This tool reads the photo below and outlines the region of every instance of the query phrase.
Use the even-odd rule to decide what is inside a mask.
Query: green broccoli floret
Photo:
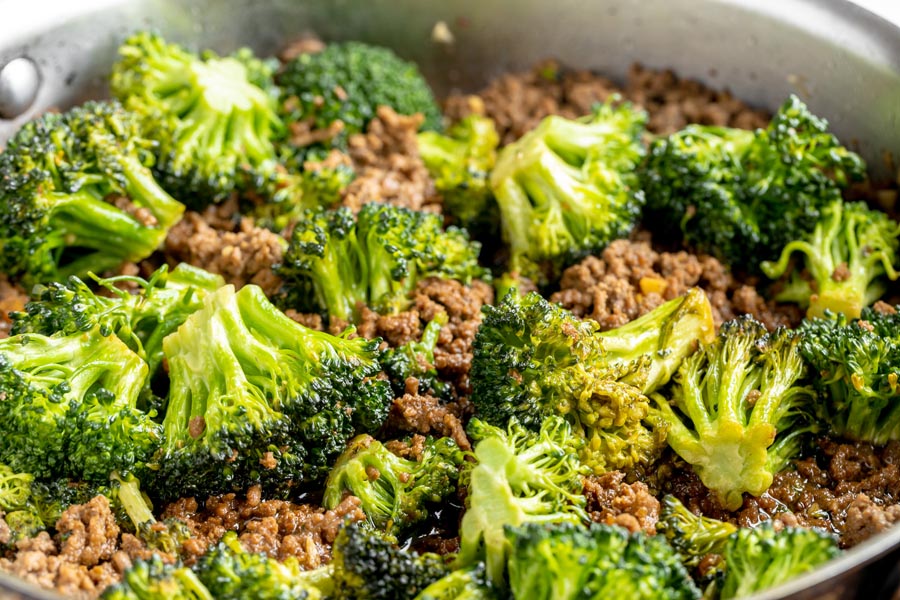
[[[471,232],[478,232],[486,235],[498,231],[499,217],[498,208],[489,184],[489,177],[496,160],[499,137],[493,121],[486,117],[470,115],[450,128],[445,135],[431,131],[423,132],[418,135],[418,147],[419,153],[443,198],[444,212],[454,217],[457,223]]]
[[[466,510],[460,526],[460,551],[454,564],[456,568],[473,566],[479,562],[485,562],[489,581],[503,588],[506,564],[511,548],[504,535],[504,526],[517,526],[527,523],[571,522],[576,524],[589,520],[584,510],[585,499],[582,493],[582,477],[587,471],[577,457],[583,441],[573,435],[568,423],[560,417],[546,417],[538,433],[525,430],[514,417],[502,430],[474,417],[468,425],[469,436],[475,443],[474,456],[477,462],[466,475],[469,481]]]
[[[94,278],[97,285],[109,295],[97,294],[82,280],[72,275],[67,282],[35,286],[24,311],[11,314],[13,334],[36,333],[46,335],[62,334],[69,335],[99,326],[103,332],[113,332],[147,363],[152,378],[162,364],[162,339],[176,330],[187,317],[201,306],[206,295],[224,285],[223,278],[182,262],[171,273],[165,264],[147,280],[137,277]],[[133,293],[117,288],[116,284],[124,281],[135,284],[138,291]]]
[[[271,66],[255,59],[246,49],[234,57],[220,57],[208,52],[201,57],[155,34],[140,32],[127,39],[119,49],[120,61],[112,68],[111,87],[113,94],[140,116],[143,130],[147,136],[159,142],[157,170],[167,189],[177,190],[180,197],[195,204],[223,201],[233,192],[245,189],[259,189],[278,176],[275,140],[282,135],[282,124],[277,114],[277,91],[273,88]]]
[[[180,220],[184,207],[161,188],[147,167],[153,144],[140,135],[135,117],[117,104],[90,102],[63,114],[49,113],[23,126],[0,155],[0,271],[29,285],[38,282],[65,280],[69,276],[112,269],[127,261],[139,261],[150,255],[163,241],[170,227]]]
[[[858,318],[863,308],[878,300],[886,290],[882,276],[895,280],[900,276],[894,266],[898,260],[900,225],[881,211],[871,209],[863,202],[845,203],[837,199],[822,209],[822,214],[812,233],[785,246],[777,262],[763,261],[761,270],[771,279],[777,279],[789,271],[794,253],[802,254],[802,264],[794,265],[791,279],[783,291],[774,297],[777,301],[795,302],[807,308],[807,317],[823,317],[826,310],[845,314],[851,318]]]
[[[295,556],[280,562],[263,554],[246,552],[241,545],[235,531],[229,531],[222,537],[221,541],[199,560],[194,569],[198,578],[216,600],[243,600],[249,598],[260,600],[319,600],[331,593],[331,568],[326,566],[312,571],[304,571]]]
[[[493,585],[486,579],[485,564],[479,563],[473,567],[454,571],[431,584],[418,595],[414,600],[500,600],[501,596],[497,592]]]
[[[160,442],[160,428],[152,420],[153,414],[136,409],[137,400],[147,376],[147,365],[115,336],[106,336],[96,327],[88,331],[50,337],[37,334],[23,334],[0,340],[0,428],[0,461],[17,471],[30,473],[39,478],[67,477],[78,480],[106,482],[112,472],[128,473],[142,468]]]
[[[583,598],[626,598],[638,600],[694,600],[700,598],[700,593],[688,575],[677,554],[664,538],[641,533],[631,534],[621,527],[593,524],[588,527],[566,523],[542,524],[530,523],[519,527],[506,527],[506,536],[512,549],[509,561],[509,581],[513,598],[535,600],[573,600]]]
[[[697,567],[701,560],[708,554],[722,555],[729,538],[737,529],[734,524],[693,514],[675,496],[667,495],[663,499],[657,524],[657,532],[666,538],[675,550],[679,553],[686,567]]]
[[[440,501],[455,490],[460,468],[465,455],[451,438],[427,439],[420,461],[404,459],[393,454],[382,444],[365,433],[352,440],[332,468],[327,479],[322,505],[329,509],[335,508],[348,493],[361,500],[361,508],[372,525],[389,533],[402,530],[428,517],[426,503]]]
[[[100,597],[103,600],[216,600],[215,596],[207,589],[191,569],[180,564],[166,564],[159,555],[154,554],[149,560],[138,559],[124,574],[121,582],[107,588]]]
[[[741,528],[729,538],[724,550],[725,576],[720,595],[721,600],[746,597],[786,582],[834,558],[840,554],[835,535],[818,530],[787,527],[776,532],[769,521],[754,528]]]
[[[273,306],[259,287],[249,285],[236,292],[230,284],[205,297],[202,308],[190,316],[176,332],[163,339],[163,349],[169,367],[170,393],[163,426],[165,439],[158,462],[157,488],[163,497],[219,493],[257,483],[284,493],[291,484],[321,479],[350,438],[357,433],[377,431],[385,419],[392,396],[388,382],[374,378],[380,372],[378,340],[349,339],[352,329],[337,337],[303,327]]]
[[[510,246],[512,272],[535,278],[545,262],[555,271],[589,254],[597,253],[612,241],[628,235],[637,220],[643,200],[635,171],[644,154],[640,139],[646,122],[646,114],[614,98],[597,107],[592,115],[575,121],[556,116],[547,117],[533,130],[501,151],[490,178],[490,185],[499,206],[504,239]]]
[[[452,400],[453,388],[449,383],[441,381],[434,365],[434,352],[439,340],[441,329],[449,321],[446,312],[440,312],[424,327],[420,340],[412,341],[397,347],[388,349],[383,356],[381,363],[385,373],[389,376],[394,393],[399,397],[405,393],[407,380],[411,377],[418,381],[418,389],[420,393],[426,393],[445,400]]]
[[[483,321],[475,337],[470,377],[473,388],[472,400],[478,417],[501,427],[513,416],[528,429],[537,430],[548,416],[560,415],[568,421],[575,435],[585,441],[580,459],[597,474],[614,469],[630,468],[649,464],[663,447],[664,430],[651,428],[646,422],[652,404],[644,394],[663,386],[684,358],[696,349],[698,342],[710,340],[714,332],[711,308],[703,291],[695,289],[619,329],[601,333],[596,322],[578,319],[534,293],[522,298],[512,293],[498,307],[485,306]]]
[[[345,524],[335,540],[332,551],[332,563],[334,588],[329,598],[333,600],[412,600],[431,584],[445,576],[449,570],[442,557],[434,554],[417,554],[413,551],[400,549],[383,534],[356,523]]]
[[[379,203],[371,203],[363,206],[356,219],[348,208],[309,213],[295,226],[288,249],[276,271],[284,280],[281,304],[306,312],[320,312],[330,317],[352,322],[356,319],[360,303],[382,313],[404,310],[410,302],[408,296],[419,280],[432,276],[468,282],[486,274],[477,262],[480,245],[469,240],[466,231],[451,227],[443,231],[441,215],[421,212]]]
[[[715,493],[722,506],[731,511],[741,507],[743,491],[758,496],[768,489],[775,473],[783,469],[798,452],[801,433],[808,431],[803,412],[810,409],[815,395],[811,388],[801,384],[807,370],[799,352],[800,336],[784,328],[769,334],[763,325],[748,315],[722,324],[715,341],[685,359],[674,378],[674,382],[667,394],[671,399],[655,394],[659,426],[667,429],[667,442],[676,453],[691,465],[703,483]]]
[[[331,43],[320,52],[301,54],[286,64],[277,80],[282,89],[282,106],[286,123],[306,122],[314,129],[333,129],[336,135],[330,144],[342,146],[349,135],[363,131],[376,114],[377,106],[389,106],[399,114],[410,115],[421,112],[425,118],[422,129],[437,130],[441,128],[441,112],[428,85],[414,64],[401,59],[388,49],[357,42]]]
[[[0,516],[7,524],[10,529],[11,537],[8,543],[11,547],[18,540],[32,537],[45,528],[45,524],[40,518],[32,503],[32,486],[34,478],[31,474],[17,472],[4,464],[0,464]],[[0,550],[4,546],[0,545]]]
[[[852,320],[845,315],[826,314],[826,318],[805,320],[800,326],[801,340],[799,348],[801,354],[813,372],[812,383],[821,395],[816,405],[816,414],[834,435],[881,446],[892,440],[900,440],[900,315],[892,311],[884,312],[867,308],[862,311],[861,319]]]
[[[178,555],[184,542],[191,538],[193,534],[185,523],[179,519],[170,518],[160,522],[154,517],[150,501],[140,488],[140,483],[133,475],[124,478],[114,473],[111,478],[112,482],[108,488],[101,488],[95,491],[107,497],[116,516],[119,526],[125,530],[134,533],[149,549],[172,555]]]
[[[651,146],[648,159],[641,171],[641,180],[646,196],[645,224],[662,236],[672,233],[672,224],[679,224],[683,240],[702,252],[710,253],[731,265],[755,272],[762,260],[774,259],[786,244],[811,232],[824,207],[841,198],[841,189],[849,180],[863,178],[865,166],[861,158],[841,145],[829,131],[827,122],[813,115],[797,97],[792,95],[780,108],[766,129],[754,132],[720,127],[692,125],[670,136],[656,140]]]

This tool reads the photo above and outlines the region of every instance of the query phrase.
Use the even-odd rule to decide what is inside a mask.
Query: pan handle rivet
[[[12,60],[0,68],[0,119],[12,119],[22,114],[29,108],[36,98],[40,85],[40,74],[34,62],[28,58],[21,57]]]

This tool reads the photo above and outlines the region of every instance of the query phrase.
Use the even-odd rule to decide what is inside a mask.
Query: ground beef
[[[667,134],[677,131],[689,123],[724,125],[749,129],[767,126],[768,116],[765,112],[753,110],[727,92],[713,90],[695,81],[677,78],[671,71],[647,69],[637,64],[632,66],[625,87],[621,88],[608,79],[588,71],[563,69],[553,61],[543,61],[527,72],[500,76],[477,95],[452,95],[445,103],[445,112],[451,119],[458,120],[469,114],[484,114],[495,120],[503,144],[511,143],[533,128],[546,116],[555,114],[570,118],[588,114],[595,103],[605,101],[612,93],[618,93],[646,109],[649,115],[648,128],[652,133]]]
[[[163,512],[163,518],[173,517],[186,521],[194,536],[184,546],[185,561],[189,563],[205,553],[209,546],[217,542],[226,531],[237,531],[240,542],[246,551],[263,553],[280,560],[293,556],[307,569],[313,569],[330,561],[330,549],[341,524],[347,521],[358,521],[365,518],[357,498],[348,495],[334,510],[326,510],[318,505],[302,504],[279,500],[262,500],[260,487],[251,487],[243,499],[232,493],[208,498],[201,508],[195,498],[186,498],[169,505]]]
[[[461,409],[456,403],[444,404],[432,396],[408,393],[393,401],[387,424],[389,429],[441,437],[451,437],[462,450],[471,450],[471,445],[465,433],[461,418]]]
[[[660,504],[643,482],[625,483],[625,473],[614,471],[600,476],[585,477],[583,491],[587,501],[586,509],[593,522],[622,526],[632,532],[643,531],[650,535],[655,534],[659,514]]]
[[[17,284],[10,283],[5,275],[0,274],[0,338],[4,338],[8,336],[12,324],[8,314],[15,311],[22,311],[29,298],[23,289]]]
[[[422,114],[410,116],[400,115],[387,106],[377,108],[377,116],[368,124],[366,133],[350,135],[348,142],[348,152],[357,176],[344,192],[343,204],[356,211],[364,204],[370,202],[382,202],[418,210],[441,212],[442,201],[426,168],[419,155],[416,135],[424,119]]]
[[[780,325],[789,325],[799,321],[800,313],[795,307],[768,303],[750,286],[737,284],[727,268],[714,258],[682,251],[673,253],[653,250],[647,232],[642,232],[633,240],[618,240],[609,245],[599,257],[590,256],[565,270],[560,281],[560,290],[551,296],[551,300],[560,304],[578,316],[596,320],[604,330],[619,327],[664,303],[683,294],[691,287],[698,286],[706,292],[712,306],[716,325],[745,313],[751,314],[771,328]]]
[[[203,213],[188,211],[182,220],[169,231],[165,246],[166,257],[172,263],[186,262],[223,276],[227,282],[239,287],[248,284],[257,284],[268,294],[274,294],[280,287],[280,281],[272,271],[272,265],[280,262],[283,251],[283,240],[279,235],[254,225],[252,219],[224,217],[218,207],[212,206]]]

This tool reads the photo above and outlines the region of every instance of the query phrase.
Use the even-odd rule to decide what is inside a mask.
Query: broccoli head
[[[450,128],[445,135],[431,131],[422,132],[418,136],[418,152],[435,182],[435,187],[442,194],[444,211],[454,217],[457,223],[470,231],[489,234],[495,231],[499,222],[498,209],[489,184],[490,172],[495,163],[499,138],[493,121],[486,117],[472,114]]]
[[[441,128],[441,112],[428,85],[414,64],[401,59],[388,49],[358,42],[331,43],[320,52],[301,54],[286,64],[277,79],[282,91],[282,106],[286,123],[305,122],[313,129],[325,130],[330,128],[336,135],[330,144],[342,146],[349,135],[364,131],[367,124],[375,117],[377,106],[386,105],[403,115],[424,114],[423,129],[436,130]]]
[[[467,426],[469,435],[475,443],[474,456],[477,462],[466,475],[469,482],[465,513],[460,525],[460,549],[454,567],[471,567],[482,561],[486,564],[488,579],[495,585],[503,587],[507,559],[511,550],[509,542],[504,535],[504,526],[517,526],[527,523],[571,522],[576,523],[586,522],[588,518],[584,510],[585,499],[582,493],[582,477],[586,470],[577,457],[583,441],[573,435],[568,423],[560,417],[546,417],[538,433],[527,431],[514,417],[502,430],[474,417]]]
[[[112,269],[124,262],[142,260],[155,251],[165,238],[170,227],[180,220],[184,207],[161,188],[146,165],[151,163],[153,144],[140,135],[135,116],[117,104],[91,102],[62,114],[49,113],[23,126],[0,155],[0,271],[29,285],[38,282],[65,280],[69,276]]]
[[[816,404],[816,414],[834,435],[881,446],[892,440],[900,440],[900,317],[894,309],[882,311],[864,308],[860,319],[852,320],[845,314],[833,315],[826,312],[826,318],[805,320],[800,326],[801,340],[799,348],[801,354],[814,373],[813,384],[820,393],[820,399]]]
[[[303,327],[273,306],[259,287],[249,285],[236,292],[230,284],[205,297],[203,306],[162,342],[169,370],[170,392],[164,423],[165,440],[158,460],[158,493],[167,498],[174,494],[213,494],[258,483],[281,492],[293,483],[321,479],[353,434],[377,431],[386,417],[392,396],[388,382],[374,378],[380,372],[378,340],[349,339],[352,329],[337,337]]]
[[[675,496],[667,495],[663,499],[656,531],[666,538],[675,550],[679,553],[686,567],[697,567],[705,556],[712,554],[722,555],[729,538],[738,528],[733,524],[702,516],[693,514]]]
[[[649,465],[663,447],[664,429],[651,427],[646,421],[651,409],[650,400],[643,394],[663,386],[684,358],[714,334],[711,308],[703,291],[695,289],[619,329],[601,333],[597,322],[576,319],[572,314],[533,293],[521,298],[512,293],[497,307],[485,307],[483,321],[474,339],[471,378],[476,415],[488,422],[502,427],[512,416],[528,429],[537,430],[548,416],[559,415],[568,420],[574,435],[586,441],[579,456],[595,473]]]
[[[426,502],[438,502],[455,490],[463,454],[451,438],[427,439],[420,461],[404,459],[393,454],[382,444],[370,436],[363,434],[352,440],[332,468],[327,479],[322,505],[329,509],[335,508],[347,493],[360,499],[362,509],[373,526],[390,533],[404,529],[428,516]]]
[[[394,393],[399,397],[405,393],[407,380],[411,377],[418,381],[418,389],[420,393],[427,393],[445,400],[451,400],[453,395],[453,387],[440,379],[434,363],[434,352],[438,342],[442,328],[449,321],[446,312],[440,312],[425,327],[419,340],[410,341],[400,346],[388,349],[383,356],[381,363],[385,373],[389,376]]]
[[[741,528],[729,538],[724,550],[725,574],[720,595],[720,599],[742,598],[784,583],[815,568],[840,554],[835,536],[819,530],[787,527],[777,531],[769,521],[754,528]]]
[[[420,554],[399,548],[383,534],[356,523],[344,524],[335,541],[332,551],[333,584],[334,588],[329,598],[333,600],[412,600],[431,584],[445,576],[449,570],[442,557],[434,554]]]
[[[46,527],[32,504],[32,485],[35,478],[30,474],[17,472],[6,465],[0,463],[0,516],[6,523],[10,530],[10,538],[7,543],[11,545],[19,540],[32,537]],[[1,550],[4,544],[0,544]]]
[[[159,555],[154,554],[149,560],[138,559],[123,575],[121,582],[107,588],[100,597],[103,600],[159,600],[164,598],[168,600],[215,600],[215,596],[207,589],[191,569],[180,564],[167,564]]]
[[[653,394],[657,408],[654,418],[667,432],[667,442],[674,451],[693,467],[703,483],[715,493],[719,501],[726,509],[735,510],[741,506],[744,492],[759,496],[770,487],[775,473],[783,469],[798,451],[801,434],[809,430],[805,418],[815,395],[811,388],[801,384],[807,370],[799,352],[800,336],[784,328],[769,334],[763,325],[748,315],[722,325],[715,340],[684,360],[668,393],[670,401],[659,394]]]
[[[455,570],[428,586],[414,600],[497,600],[501,598],[494,586],[486,579],[485,566],[482,562],[473,567],[465,569]]]
[[[512,272],[534,278],[546,262],[554,271],[589,254],[597,253],[613,240],[626,236],[637,220],[643,200],[634,171],[644,155],[640,140],[647,114],[613,98],[605,104],[598,106],[592,115],[574,121],[558,116],[547,117],[535,129],[501,150],[490,178],[490,185],[499,206],[503,236],[510,247]]]
[[[733,266],[756,272],[761,261],[774,259],[790,241],[804,238],[812,230],[823,209],[841,196],[841,190],[850,180],[863,178],[865,166],[861,158],[841,145],[829,131],[827,122],[816,116],[793,94],[773,117],[768,127],[755,132],[719,127],[691,125],[681,131],[653,142],[640,175],[647,202],[644,221],[653,230],[664,236],[671,232],[673,223],[678,224],[682,238],[698,250],[711,254]]]
[[[792,257],[797,254],[802,255],[802,264],[794,265],[791,278],[782,292],[775,296],[776,300],[797,303],[807,308],[807,317],[823,317],[826,310],[845,314],[850,318],[858,318],[863,308],[878,300],[886,289],[881,277],[896,280],[900,275],[895,269],[898,259],[900,224],[892,220],[884,213],[870,208],[863,202],[845,203],[839,198],[823,208],[821,216],[812,232],[803,238],[792,241],[785,246],[777,262],[763,261],[761,270],[771,279],[778,279],[790,270]]]
[[[285,280],[281,302],[286,306],[307,312],[320,312],[330,317],[352,322],[356,319],[360,303],[382,313],[391,313],[405,309],[410,301],[408,296],[419,280],[431,276],[468,282],[486,273],[477,263],[479,244],[469,240],[466,231],[452,227],[444,231],[440,215],[416,211],[379,203],[364,204],[356,219],[348,208],[308,213],[294,228],[289,247],[276,271]]]
[[[621,527],[593,524],[588,527],[569,523],[529,523],[519,527],[506,527],[506,536],[512,548],[508,569],[512,598],[535,600],[559,600],[612,597],[648,600],[697,600],[701,595],[681,563],[677,553],[661,536],[648,536],[643,533],[630,534]]]
[[[208,52],[201,57],[155,34],[140,32],[127,39],[119,49],[120,59],[113,68],[111,83],[112,94],[140,116],[142,129],[147,136],[159,142],[157,170],[167,189],[177,190],[180,197],[195,204],[222,201],[235,191],[262,188],[262,183],[278,176],[276,148],[274,142],[281,135],[282,124],[277,114],[277,94],[273,86],[271,65],[254,59],[247,49],[232,57],[220,57]]]

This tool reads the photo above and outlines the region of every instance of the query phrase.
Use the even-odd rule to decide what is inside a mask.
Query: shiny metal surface
[[[639,61],[650,67],[665,67],[717,87],[725,87],[749,103],[773,109],[791,92],[798,93],[816,113],[828,117],[836,134],[863,153],[876,177],[895,177],[884,157],[900,153],[900,27],[846,0],[453,0],[64,0],[0,0],[0,66],[19,56],[31,57],[44,77],[33,106],[17,119],[0,119],[0,144],[22,121],[46,109],[105,94],[105,78],[120,40],[136,29],[153,28],[189,46],[227,52],[245,44],[262,53],[272,52],[306,31],[316,31],[327,40],[354,39],[384,44],[418,63],[440,94],[453,89],[475,90],[500,72],[525,68],[538,59],[555,57],[568,66],[594,69],[622,81],[631,62]],[[857,547],[824,568],[757,598],[876,598],[883,592],[888,570],[900,561],[900,527]],[[0,598],[8,579],[0,573]]]
[[[20,57],[12,60],[0,67],[0,117],[7,119],[12,119],[26,112],[37,97],[41,80],[39,71],[35,63],[26,57]]]

